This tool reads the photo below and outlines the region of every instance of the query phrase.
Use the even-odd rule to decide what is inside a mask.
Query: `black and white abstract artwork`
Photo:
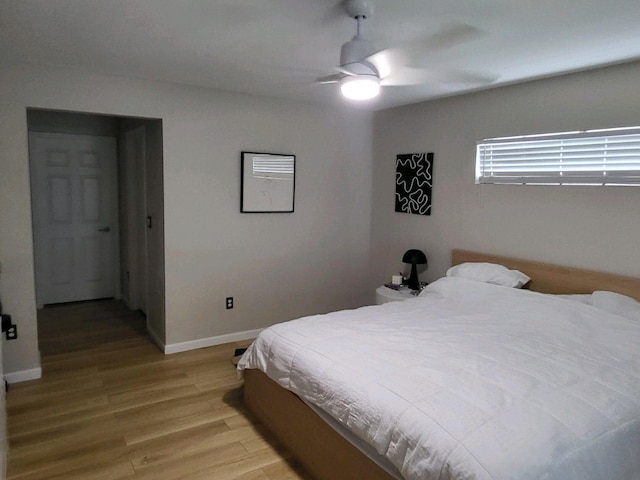
[[[431,215],[433,176],[432,178],[434,153],[423,153],[403,154],[397,155],[396,166],[396,178],[395,211],[400,212],[427,215]]]

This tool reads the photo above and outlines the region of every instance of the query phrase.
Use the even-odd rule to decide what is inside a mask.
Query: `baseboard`
[[[39,367],[37,368],[9,373],[4,373],[4,378],[9,384],[22,382],[39,379],[42,375],[42,369]]]
[[[166,345],[151,328],[147,328],[148,333],[151,338],[165,354],[169,354],[209,347],[234,342],[248,340],[256,338],[263,329],[258,329],[239,332],[212,337]],[[23,382],[38,379],[42,377],[42,368],[37,368],[4,374],[4,379],[10,384]]]
[[[190,341],[164,345],[163,350],[165,354],[169,354],[176,353],[228,343],[252,339],[256,338],[262,329],[245,331]]]
[[[164,343],[157,334],[151,327],[147,319],[147,326],[146,324],[147,332],[148,334],[154,343],[159,347],[162,352],[167,353],[165,350],[166,347]]]
[[[209,347],[234,342],[248,340],[256,338],[263,329],[250,330],[190,341],[166,345],[150,327],[146,330],[151,338],[165,354],[169,354]],[[4,379],[10,384],[23,382],[38,379],[42,377],[42,368],[37,368],[4,374]]]

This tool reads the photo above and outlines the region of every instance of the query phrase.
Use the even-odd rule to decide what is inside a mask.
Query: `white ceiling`
[[[315,78],[332,73],[338,63],[340,46],[354,35],[356,23],[345,14],[338,0],[0,0],[0,63],[27,63],[66,66],[89,71],[139,77],[270,96],[325,102],[341,102],[336,85],[317,85]],[[634,0],[374,0],[375,14],[364,24],[364,33],[381,48],[400,47],[412,50],[414,66],[427,67],[434,80],[416,86],[384,87],[381,97],[365,105],[376,110],[503,84],[640,59],[640,2]],[[464,73],[495,77],[491,83],[450,82]]]

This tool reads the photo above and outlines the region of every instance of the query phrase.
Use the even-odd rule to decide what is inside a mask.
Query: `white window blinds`
[[[640,185],[640,127],[613,129],[485,139],[477,145],[476,170],[476,183],[485,184],[571,184],[604,185]]]

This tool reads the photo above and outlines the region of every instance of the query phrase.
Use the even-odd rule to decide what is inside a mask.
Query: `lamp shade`
[[[407,263],[412,265],[410,276],[407,285],[413,290],[420,290],[420,284],[418,278],[417,269],[416,265],[421,264],[427,264],[427,260],[426,256],[422,251],[415,249],[411,249],[406,251],[402,259],[403,263]]]
[[[421,250],[415,249],[411,249],[406,251],[402,259],[403,263],[418,264],[427,264],[427,259],[425,255]]]

